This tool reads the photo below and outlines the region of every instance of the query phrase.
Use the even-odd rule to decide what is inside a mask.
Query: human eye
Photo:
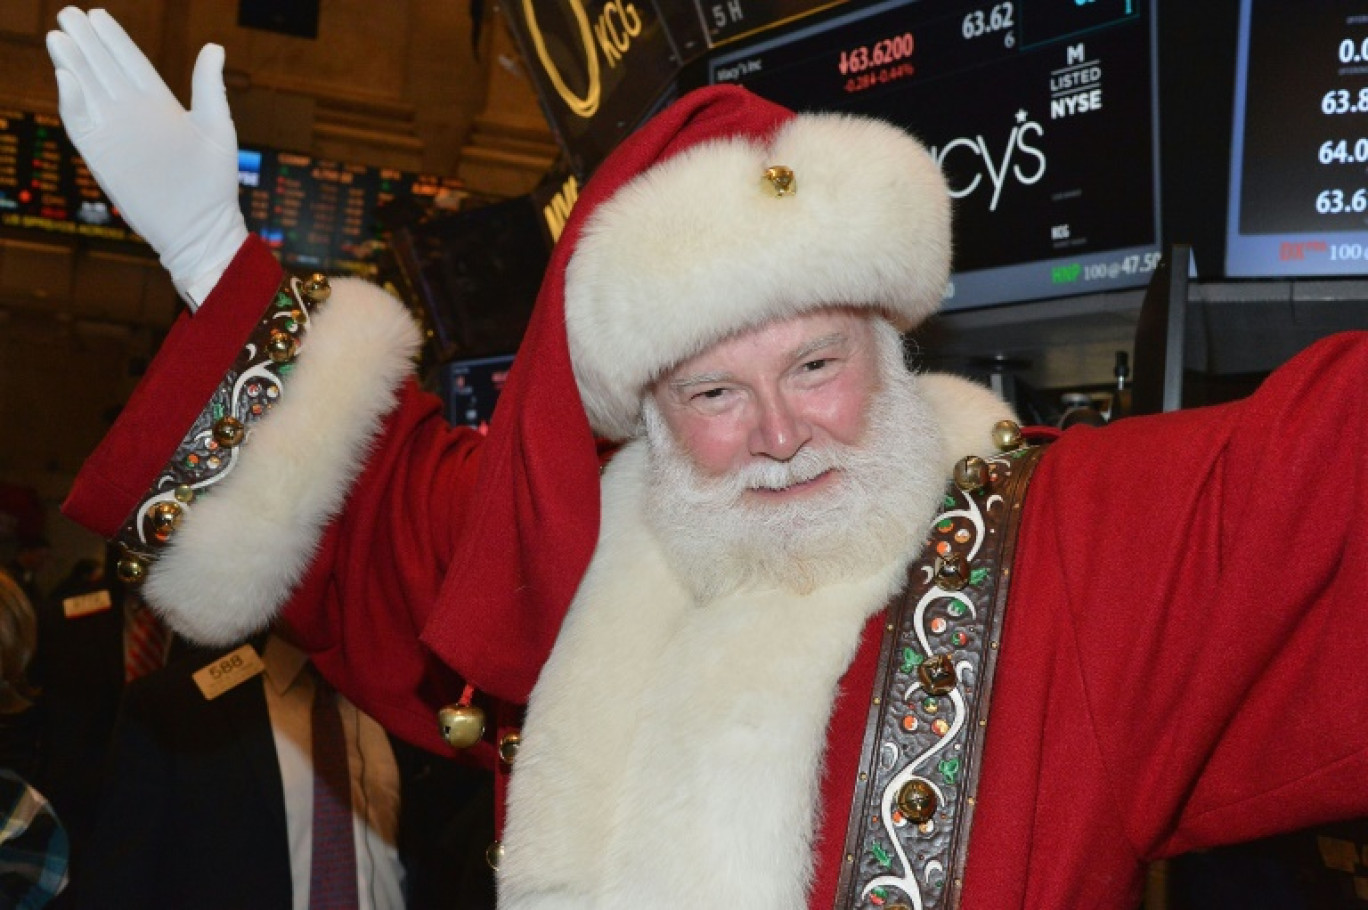
[[[690,397],[694,400],[715,400],[724,397],[728,390],[723,387],[710,387],[696,392]]]

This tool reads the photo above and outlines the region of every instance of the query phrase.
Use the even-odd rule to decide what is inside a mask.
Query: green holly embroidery
[[[960,766],[959,760],[954,758],[948,758],[939,762],[938,766],[938,770],[946,783],[952,786],[956,784]]]
[[[925,660],[924,656],[909,647],[903,648],[901,672],[905,673],[909,673],[916,669]]]
[[[969,579],[969,583],[976,586],[981,584],[988,579],[990,573],[987,568],[980,567],[972,570]]]
[[[891,868],[892,862],[888,854],[881,844],[876,842],[871,846],[871,851],[876,861],[885,868]]]

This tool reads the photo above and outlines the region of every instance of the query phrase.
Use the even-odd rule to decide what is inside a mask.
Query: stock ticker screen
[[[262,237],[287,268],[364,273],[384,241],[376,216],[383,206],[402,196],[428,202],[443,192],[460,192],[460,180],[312,158],[298,153],[244,149],[239,151],[239,199],[249,231]]]
[[[1236,65],[1225,270],[1228,277],[1279,277],[1362,275],[1368,270],[1368,3],[1363,0],[1241,0]]]
[[[880,117],[907,128],[925,143],[948,177],[955,203],[954,272],[944,307],[956,309],[1143,286],[1159,261],[1160,242],[1155,26],[1149,0],[1001,0],[997,2],[933,2],[929,0],[891,0],[875,4],[847,4],[790,28],[722,46],[708,61],[708,82],[736,82],[794,109],[843,111]],[[852,150],[851,167],[859,167],[858,150]]]
[[[93,176],[75,151],[56,117],[0,108],[0,226],[36,230],[115,241],[142,242],[119,215],[115,207],[99,188]]]
[[[454,179],[317,159],[302,154],[260,149],[242,149],[238,157],[239,202],[249,231],[262,237],[288,269],[366,273],[384,239],[375,215],[387,203],[404,195],[424,204],[445,191],[459,192],[462,183]],[[55,117],[0,108],[0,226],[122,243],[145,245],[100,187]]]

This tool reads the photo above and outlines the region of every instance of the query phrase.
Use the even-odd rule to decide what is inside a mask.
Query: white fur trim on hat
[[[665,371],[730,335],[764,322],[831,305],[879,308],[905,331],[939,308],[950,264],[950,204],[942,174],[922,145],[901,129],[876,120],[837,114],[804,114],[785,123],[766,145],[741,138],[703,143],[653,166],[631,180],[589,216],[566,271],[566,318],[571,356],[581,395],[594,429],[612,438],[627,438],[636,430],[641,392]],[[796,193],[778,198],[762,178],[767,167],[784,165],[795,173]]]

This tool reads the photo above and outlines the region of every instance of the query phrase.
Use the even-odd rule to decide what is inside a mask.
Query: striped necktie
[[[334,690],[321,676],[315,675],[315,690],[312,708],[312,756],[314,768],[314,793],[309,910],[354,910],[358,905],[358,889],[351,803],[351,788],[345,736]]]
[[[125,619],[125,681],[130,682],[162,667],[164,663],[169,637],[167,628],[157,615],[144,604],[135,603]]]

